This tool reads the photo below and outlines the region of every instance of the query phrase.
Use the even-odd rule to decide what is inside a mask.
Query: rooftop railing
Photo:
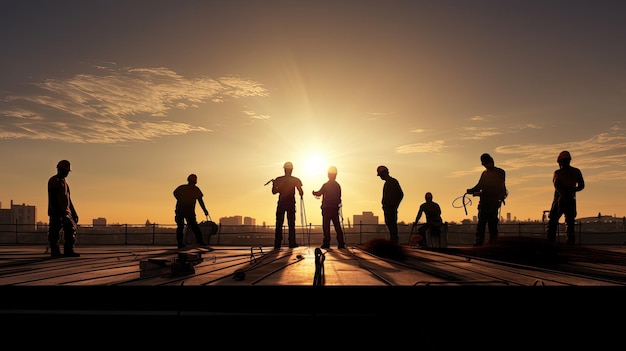
[[[139,225],[121,224],[122,225],[90,226],[79,225],[76,237],[77,245],[176,245],[176,225],[144,224]],[[259,246],[274,246],[274,226],[240,225],[218,225],[217,234],[209,236],[206,229],[201,224],[206,242],[210,245]],[[576,222],[576,243],[586,245],[626,245],[626,225],[620,221],[615,222]],[[16,224],[0,224],[0,245],[47,245],[48,225]],[[345,241],[349,244],[362,244],[377,238],[390,238],[385,224],[357,224],[348,227],[344,226]],[[499,223],[499,237],[511,236],[545,238],[545,222],[516,222]],[[445,245],[460,246],[473,244],[476,227],[476,223],[451,224],[447,223],[442,234]],[[296,226],[296,236],[299,245],[320,246],[323,236],[321,225]],[[399,227],[399,244],[409,244],[413,225],[401,223]],[[557,242],[566,242],[565,225],[560,222],[557,235]],[[331,227],[331,245],[336,243],[335,229]],[[190,243],[196,242],[191,234],[186,231],[186,240]],[[285,246],[287,238],[287,227],[285,225],[282,229]]]

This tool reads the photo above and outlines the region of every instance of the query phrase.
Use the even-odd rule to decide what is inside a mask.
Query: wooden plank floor
[[[122,246],[78,246],[79,258],[51,258],[44,248],[37,246],[0,246],[0,286],[159,286],[164,285],[209,286],[312,286],[316,285],[335,286],[431,286],[435,285],[552,286],[626,286],[626,261],[622,264],[599,262],[568,262],[560,265],[562,269],[548,269],[529,265],[515,264],[478,257],[405,247],[406,257],[396,260],[381,257],[355,246],[339,249],[320,250],[312,247],[284,248],[277,250],[266,247],[252,247],[214,246],[211,251],[200,248],[186,250],[182,258],[189,257],[196,260],[182,266],[180,252],[170,247]],[[612,252],[620,253],[620,248],[611,248]]]
[[[34,325],[56,325],[64,317],[75,327],[84,326],[86,335],[120,341],[120,336],[133,337],[141,336],[141,346],[159,340],[156,336],[159,332],[206,333],[208,329],[216,342],[232,331],[245,331],[247,341],[254,336],[264,338],[278,331],[302,336],[303,329],[319,336],[323,329],[308,329],[300,322],[305,321],[337,331],[352,326],[359,326],[359,335],[367,335],[369,330],[396,336],[401,329],[422,342],[420,349],[445,349],[455,340],[464,340],[464,347],[472,340],[483,346],[474,334],[483,335],[485,326],[504,335],[514,329],[513,337],[519,340],[519,330],[531,330],[543,337],[541,344],[555,332],[555,325],[572,325],[565,322],[584,316],[594,319],[593,328],[607,327],[608,317],[626,313],[622,297],[626,295],[626,251],[624,247],[578,248],[561,248],[558,257],[567,256],[567,260],[555,262],[537,259],[535,266],[522,258],[542,256],[544,248],[517,246],[519,250],[530,250],[524,256],[506,246],[475,250],[467,247],[425,250],[403,245],[401,259],[355,245],[342,249],[323,250],[306,246],[274,250],[269,247],[214,246],[209,250],[199,248],[186,250],[186,258],[200,258],[187,270],[172,270],[172,264],[182,258],[173,247],[137,246],[77,245],[76,250],[82,256],[74,258],[51,258],[43,246],[7,246],[0,247],[0,317],[18,330],[30,328]],[[104,337],[90,321],[104,319],[114,333]],[[350,340],[349,346],[372,346],[363,338]],[[150,325],[153,334],[142,334],[138,327]],[[530,325],[520,324],[523,316],[532,316]],[[598,288],[602,288],[600,298],[593,298]],[[527,343],[534,346],[539,340],[530,338]],[[516,257],[517,261],[502,259]]]

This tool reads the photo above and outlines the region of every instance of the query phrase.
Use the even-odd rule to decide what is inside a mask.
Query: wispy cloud
[[[420,153],[440,152],[446,147],[445,142],[441,140],[434,141],[425,143],[416,143],[404,145],[400,146],[395,149],[397,153],[401,154]]]
[[[396,113],[390,112],[369,112],[368,115],[367,120],[377,120],[381,118],[386,118],[386,117],[394,115]]]
[[[606,171],[584,177],[587,183],[593,182],[597,182],[599,183],[613,181],[626,181],[626,171]]]
[[[491,127],[495,124],[489,121],[497,118],[491,115],[481,116],[476,115],[469,118],[470,122],[474,122],[479,126],[473,125],[460,128],[460,138],[463,140],[481,140],[495,136],[516,133],[529,129],[540,129],[543,127],[530,123],[523,125],[516,125],[505,127],[499,124],[498,127]],[[490,122],[489,126],[483,124],[487,122]]]
[[[484,116],[473,116],[469,118],[471,119],[469,120],[474,121],[485,121],[488,119]]]
[[[547,144],[522,144],[501,146],[496,148],[497,154],[507,155],[510,166],[517,168],[545,166],[549,165],[552,167],[556,165],[556,158],[561,151],[566,150],[572,154],[572,163],[587,169],[610,167],[626,167],[626,136],[619,133],[611,132],[613,133],[602,133],[594,135],[589,138],[565,143]]]
[[[270,116],[266,115],[262,115],[257,113],[258,112],[247,110],[242,111],[242,113],[250,117],[249,118],[251,119],[258,120],[266,120],[270,119]]]
[[[479,140],[498,135],[502,134],[501,128],[489,127],[464,127],[461,131],[461,139],[466,140]]]
[[[188,79],[167,68],[123,68],[98,66],[95,73],[78,74],[67,79],[51,79],[34,84],[37,93],[5,96],[0,101],[0,138],[54,140],[84,143],[113,143],[125,141],[142,141],[168,135],[178,135],[193,132],[210,132],[211,130],[201,126],[195,126],[183,121],[171,121],[177,117],[171,110],[184,110],[198,107],[209,102],[218,103],[233,99],[257,96],[266,97],[269,93],[260,83],[233,76],[228,76],[215,79],[203,77]],[[264,119],[269,118],[246,111],[249,118]]]

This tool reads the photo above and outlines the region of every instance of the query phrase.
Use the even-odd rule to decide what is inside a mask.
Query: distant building
[[[379,221],[379,220],[378,216],[373,216],[373,212],[367,211],[363,211],[361,215],[353,215],[353,222],[355,225],[362,224],[373,224],[378,225]]]
[[[36,207],[34,206],[24,204],[20,205],[15,205],[11,199],[11,210],[10,208],[11,215],[11,219],[10,223],[18,225],[24,230],[30,227],[32,230],[36,230]]]
[[[248,217],[244,217],[243,220],[243,224],[249,226],[254,226],[256,225],[256,221],[255,218]]]
[[[9,232],[13,230],[11,229],[15,230],[14,226],[12,225],[11,214],[11,209],[0,209],[0,232]],[[1,208],[1,203],[0,206]]]
[[[0,224],[4,225],[7,224],[9,225],[12,224],[11,215],[11,209],[0,209]]]
[[[219,219],[219,224],[222,225],[230,226],[241,225],[243,224],[243,220],[242,216],[232,216],[228,217],[223,217]]]
[[[99,217],[97,218],[92,220],[92,223],[94,227],[99,226],[105,226],[107,225],[107,221],[106,218]]]
[[[599,212],[597,217],[578,217],[576,218],[577,222],[588,223],[614,223],[619,221],[620,219],[613,215],[603,215]]]

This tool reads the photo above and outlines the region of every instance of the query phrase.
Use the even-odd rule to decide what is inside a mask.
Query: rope
[[[471,198],[467,197],[466,198],[467,193],[464,194],[454,199],[452,203],[453,208],[458,208],[463,207],[466,215],[468,214],[466,205],[467,206],[472,204]],[[457,205],[457,202],[461,199],[462,204],[461,205]]]

